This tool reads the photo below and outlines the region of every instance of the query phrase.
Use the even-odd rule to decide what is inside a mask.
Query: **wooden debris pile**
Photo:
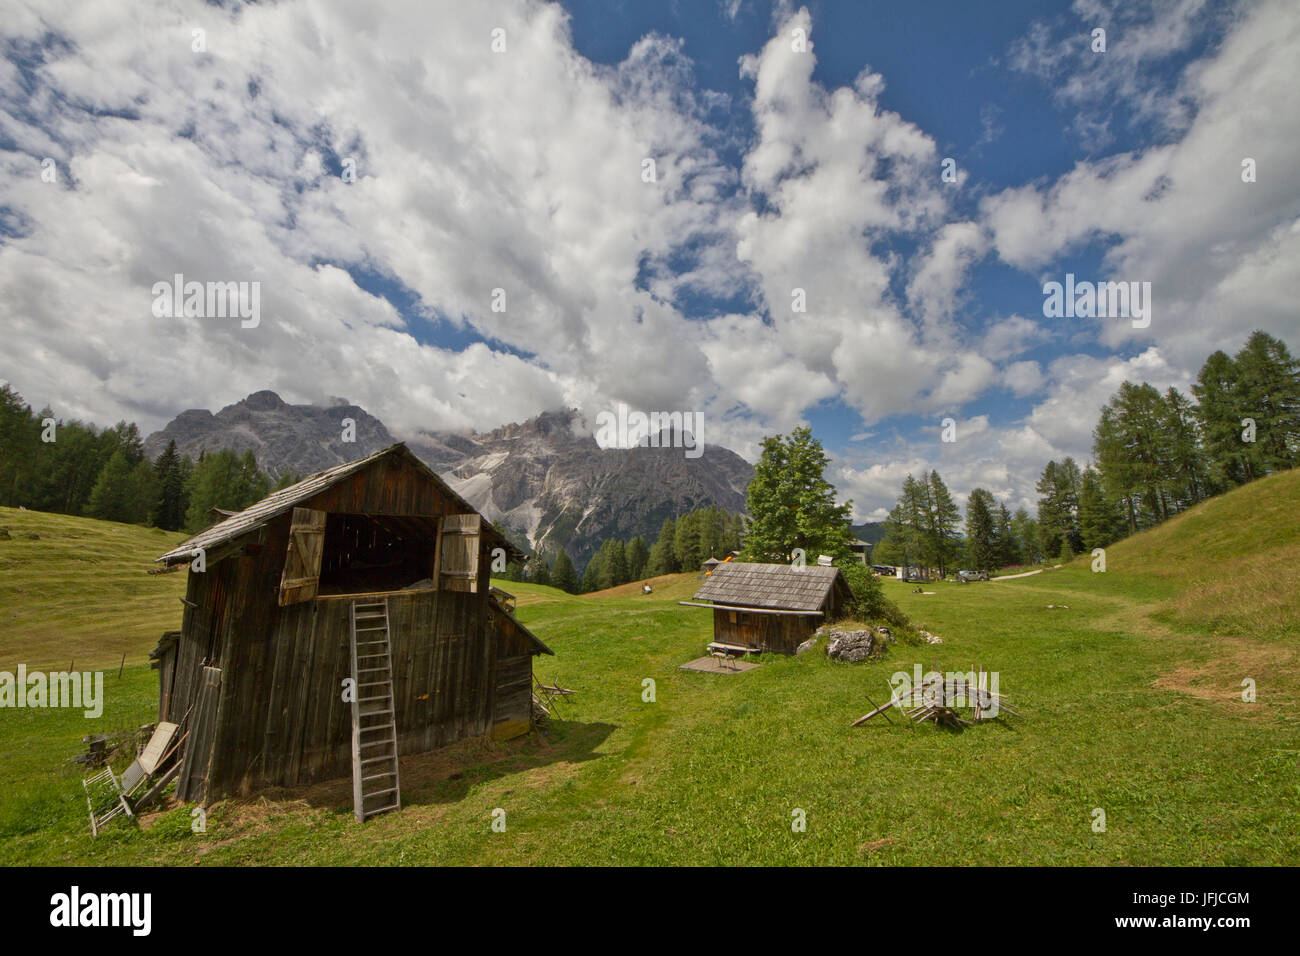
[[[147,741],[138,750],[138,755],[120,776],[107,764],[97,773],[82,780],[87,801],[92,835],[97,836],[107,823],[122,813],[133,821],[138,810],[153,801],[179,773],[181,764],[176,755],[188,733],[180,733],[180,724],[163,721],[152,728]]]
[[[551,684],[543,684],[534,673],[534,690],[532,695],[534,722],[539,723],[549,718],[559,716],[559,705],[565,701],[567,697],[574,695],[576,691],[562,687],[554,678]]]
[[[135,731],[123,731],[105,734],[91,734],[83,737],[81,741],[87,745],[87,751],[71,758],[72,762],[83,764],[92,769],[102,768],[121,752],[139,752],[145,745],[155,730],[155,725],[151,723],[143,725]]]
[[[868,697],[874,709],[852,722],[851,726],[860,726],[872,718],[883,714],[888,722],[893,723],[888,713],[897,707],[912,725],[927,722],[953,730],[971,726],[999,715],[1004,711],[1016,717],[1022,716],[1011,707],[1009,699],[1004,695],[988,688],[988,674],[981,667],[977,673],[973,668],[966,674],[977,675],[974,683],[959,673],[944,675],[933,670],[925,675],[919,686],[913,686],[910,692],[894,698],[892,687],[890,702],[879,707]],[[970,720],[962,716],[962,711],[972,711]]]

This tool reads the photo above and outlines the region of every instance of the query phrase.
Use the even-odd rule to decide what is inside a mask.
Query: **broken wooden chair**
[[[122,784],[109,766],[81,782],[86,793],[93,836],[97,836],[100,830],[113,818],[123,813],[130,817],[135,817],[125,797]]]
[[[97,835],[110,820],[123,813],[130,818],[135,819],[134,807],[148,803],[179,771],[179,760],[170,771],[136,802],[131,799],[176,750],[181,741],[168,748],[179,729],[179,724],[163,721],[158,724],[145,747],[120,776],[116,775],[110,766],[82,781],[87,798],[93,836]]]

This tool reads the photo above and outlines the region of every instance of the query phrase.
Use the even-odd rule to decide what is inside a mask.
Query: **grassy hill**
[[[945,643],[915,648],[896,644],[882,661],[857,665],[829,661],[819,650],[799,657],[764,657],[757,669],[730,676],[681,671],[710,638],[710,614],[675,604],[698,585],[694,575],[671,576],[646,597],[636,587],[580,597],[516,582],[501,583],[519,598],[519,615],[558,655],[538,659],[538,675],[577,690],[567,709],[541,733],[502,743],[474,740],[402,760],[404,810],[357,825],[351,820],[349,779],[218,803],[210,809],[206,833],[193,834],[188,806],[170,808],[91,840],[76,768],[67,763],[91,722],[68,711],[10,711],[0,721],[0,863],[206,864],[1016,864],[1300,864],[1300,766],[1300,684],[1293,598],[1268,596],[1285,578],[1300,525],[1297,475],[1283,475],[1233,492],[1168,524],[1108,549],[1106,574],[1092,573],[1089,558],[1032,577],[967,585],[933,584],[926,595],[886,580],[886,594]],[[875,720],[857,729],[849,723],[888,696],[890,675],[918,664],[941,671],[992,668],[1023,719],[1008,717],[958,733]],[[134,726],[152,717],[157,677],[130,657],[122,679],[109,675],[106,713],[94,730]],[[59,589],[65,603],[86,589],[79,614],[89,620],[111,612],[119,598],[98,574],[126,575],[106,558]],[[157,616],[140,649],[176,620],[175,582],[143,577],[138,612]],[[1194,594],[1219,585],[1225,565],[1238,582],[1208,604]],[[1258,701],[1241,700],[1243,678],[1257,682]],[[506,833],[490,829],[496,807],[507,811]],[[35,613],[24,627],[47,635],[53,633]],[[807,832],[791,830],[795,810],[806,814]],[[1092,829],[1096,808],[1106,811],[1106,832]]]
[[[1107,550],[1107,574],[1153,577],[1177,587],[1178,594],[1165,603],[1160,618],[1184,627],[1207,629],[1219,635],[1296,638],[1300,617],[1300,469],[1268,477],[1209,500],[1159,526],[1129,538]]]
[[[30,668],[66,669],[74,660],[79,667],[117,667],[125,652],[128,664],[143,662],[163,631],[180,626],[185,573],[149,575],[154,560],[185,537],[181,534],[125,524],[0,507],[0,553],[0,611],[5,638],[0,641],[0,669],[12,670],[20,661]]]
[[[674,574],[662,575],[639,581],[581,595],[584,600],[603,600],[611,598],[634,597],[644,601],[681,600],[689,600],[698,590],[704,579],[703,572],[688,572]],[[649,596],[642,593],[642,586],[645,582],[652,586],[652,592]]]

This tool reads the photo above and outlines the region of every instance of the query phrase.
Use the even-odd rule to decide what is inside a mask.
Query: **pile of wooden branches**
[[[1016,717],[1022,716],[1009,705],[1009,699],[1004,695],[988,688],[987,674],[981,668],[974,683],[958,675],[948,677],[933,671],[909,694],[896,698],[892,696],[888,704],[878,706],[868,697],[873,710],[854,721],[851,726],[860,726],[875,716],[883,714],[890,723],[889,710],[897,708],[912,725],[927,722],[953,730],[971,726],[997,716],[1004,711]],[[960,711],[972,711],[970,720],[962,716]],[[975,674],[973,669],[967,673]]]
[[[550,684],[544,684],[533,674],[534,687],[532,698],[534,723],[538,724],[552,717],[559,718],[560,704],[566,702],[566,698],[576,693],[574,690],[561,687],[556,679]]]

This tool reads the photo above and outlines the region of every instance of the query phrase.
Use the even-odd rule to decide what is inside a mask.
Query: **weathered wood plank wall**
[[[754,612],[734,612],[720,608],[714,611],[714,639],[723,642],[757,647],[766,652],[793,654],[800,643],[809,638],[822,622],[824,618],[810,616],[761,614]],[[731,622],[732,612],[736,614],[736,623]],[[741,623],[747,613],[748,624]]]
[[[199,776],[187,782],[185,799],[211,799],[268,786],[306,783],[350,774],[350,707],[342,701],[343,680],[350,675],[348,600],[324,597],[280,608],[277,591],[287,551],[291,512],[271,520],[258,534],[256,545],[189,576],[186,615],[171,677],[170,712],[178,717],[198,699],[204,661],[222,667],[218,704],[194,710],[192,732],[213,742],[206,795],[198,792]],[[487,734],[497,718],[498,688],[507,690],[504,714],[529,713],[520,707],[520,680],[531,702],[531,650],[513,637],[505,645],[487,619],[492,539],[484,537],[479,557],[478,591],[390,592],[388,596],[399,754],[424,752],[468,736]],[[415,468],[401,459],[384,459],[298,505],[332,513],[440,516],[461,511]],[[507,674],[496,673],[503,661]]]

